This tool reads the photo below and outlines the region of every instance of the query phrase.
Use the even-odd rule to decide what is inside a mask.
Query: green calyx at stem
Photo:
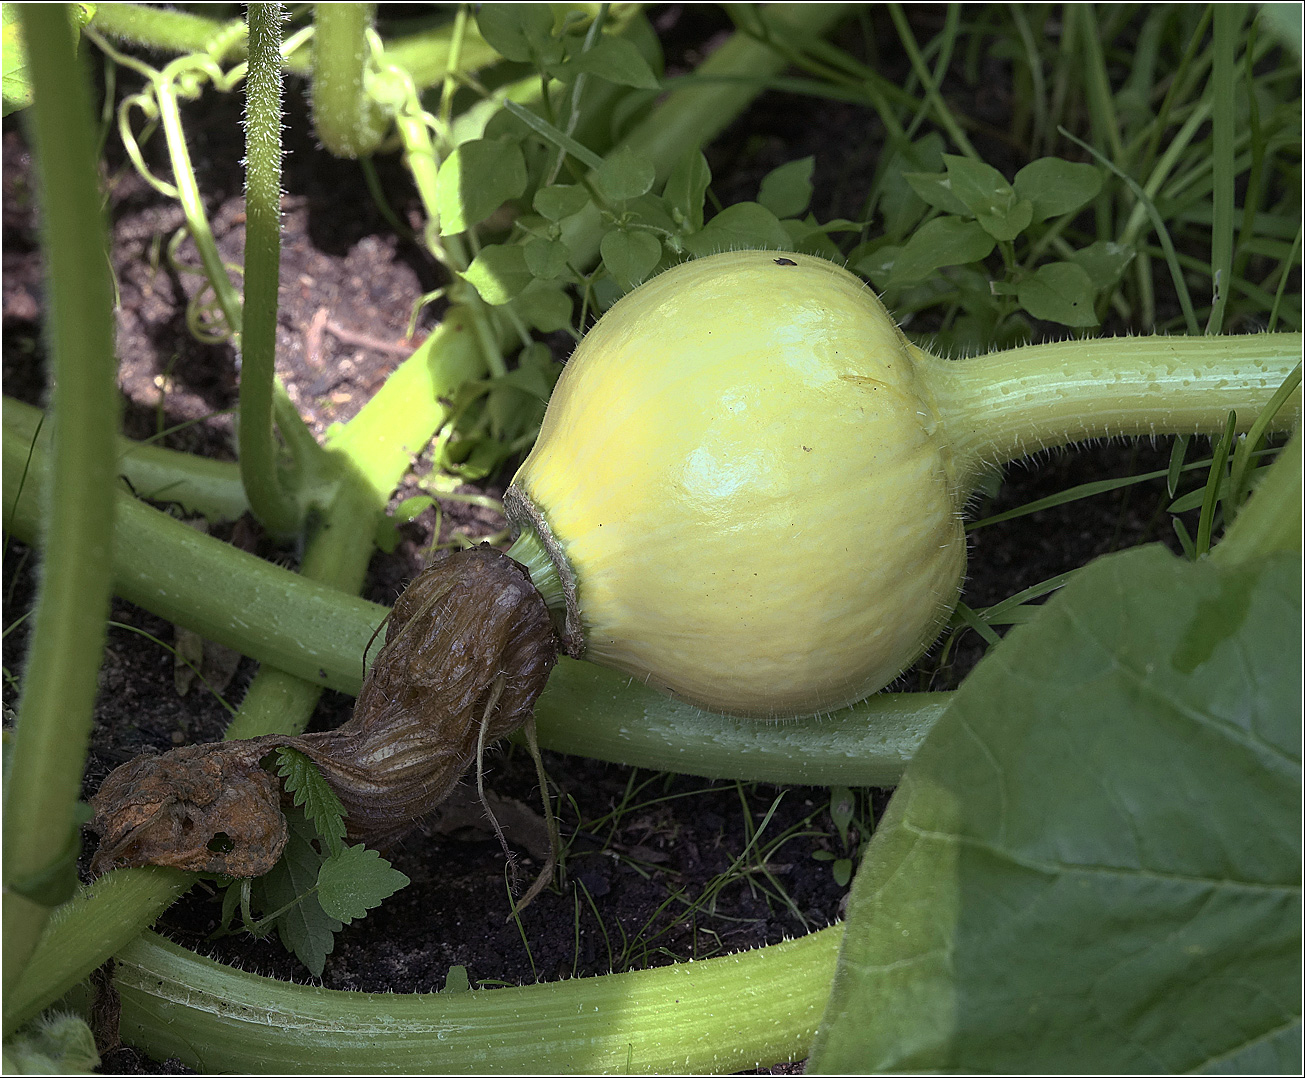
[[[539,535],[533,528],[525,527],[508,551],[509,555],[526,569],[534,585],[544,599],[556,626],[561,630],[566,614],[567,603],[565,590],[556,563],[550,555]]]

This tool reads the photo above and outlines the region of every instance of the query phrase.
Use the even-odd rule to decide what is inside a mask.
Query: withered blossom
[[[386,622],[385,641],[362,687],[351,719],[336,730],[294,737],[277,735],[182,748],[161,755],[139,757],[111,772],[90,802],[96,813],[90,826],[102,837],[92,871],[151,864],[243,877],[262,875],[274,866],[287,840],[279,783],[262,762],[280,746],[299,750],[314,761],[345,807],[349,840],[381,848],[406,832],[443,801],[475,759],[478,749],[516,731],[526,722],[557,658],[557,639],[544,601],[521,566],[496,549],[483,546],[438,558],[400,596]]]

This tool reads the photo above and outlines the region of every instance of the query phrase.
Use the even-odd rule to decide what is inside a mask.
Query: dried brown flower
[[[159,756],[138,758],[112,772],[91,802],[96,814],[90,826],[102,837],[92,871],[153,863],[235,876],[261,875],[274,865],[287,839],[278,783],[259,763],[277,747],[293,747],[313,759],[344,805],[350,839],[381,847],[406,832],[448,795],[483,747],[517,730],[528,718],[556,660],[557,642],[545,603],[522,567],[497,550],[483,546],[436,559],[401,595],[387,621],[385,641],[359,695],[352,718],[336,730],[297,737],[272,736],[179,749]]]

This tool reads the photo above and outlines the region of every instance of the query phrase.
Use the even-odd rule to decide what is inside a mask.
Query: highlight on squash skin
[[[544,548],[566,590],[566,643],[570,652],[621,670],[701,707],[739,715],[781,717],[837,709],[885,687],[935,640],[959,597],[966,557],[961,511],[982,472],[1040,449],[1095,437],[1221,430],[1230,409],[1247,428],[1300,357],[1300,334],[1068,341],[951,362],[909,343],[873,292],[856,276],[815,255],[742,250],[687,262],[655,277],[616,303],[582,341],[557,384],[534,449],[514,478],[504,503],[523,536],[513,554]],[[1300,415],[1299,390],[1279,417],[1280,429]]]

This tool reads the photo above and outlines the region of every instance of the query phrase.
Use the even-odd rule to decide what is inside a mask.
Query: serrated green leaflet
[[[339,853],[346,830],[343,820],[346,813],[340,800],[311,759],[295,749],[283,747],[278,750],[278,774],[284,781],[286,791],[293,794],[295,807],[300,807],[332,854]],[[424,499],[408,499],[418,503]],[[421,506],[416,512],[424,511],[425,506]],[[425,503],[429,506],[431,499],[426,498]],[[394,519],[401,520],[397,511]]]
[[[317,898],[327,915],[347,924],[360,917],[410,882],[409,878],[396,870],[375,851],[361,846],[350,846],[330,858],[322,865],[317,878]]]
[[[269,913],[280,911],[276,924],[282,944],[296,955],[314,976],[320,976],[327,957],[333,949],[335,933],[341,929],[342,923],[325,913],[313,891],[324,857],[313,845],[315,830],[300,811],[291,810],[286,813],[290,839],[281,858],[270,872],[255,881],[253,886],[260,908]]]
[[[845,944],[831,1002],[812,1054],[814,1071],[947,1070],[1036,1073],[1280,1069],[1300,1073],[1300,561],[1284,554],[1230,570],[1208,560],[1190,564],[1150,546],[1093,563],[980,663],[909,767],[854,883]]]

